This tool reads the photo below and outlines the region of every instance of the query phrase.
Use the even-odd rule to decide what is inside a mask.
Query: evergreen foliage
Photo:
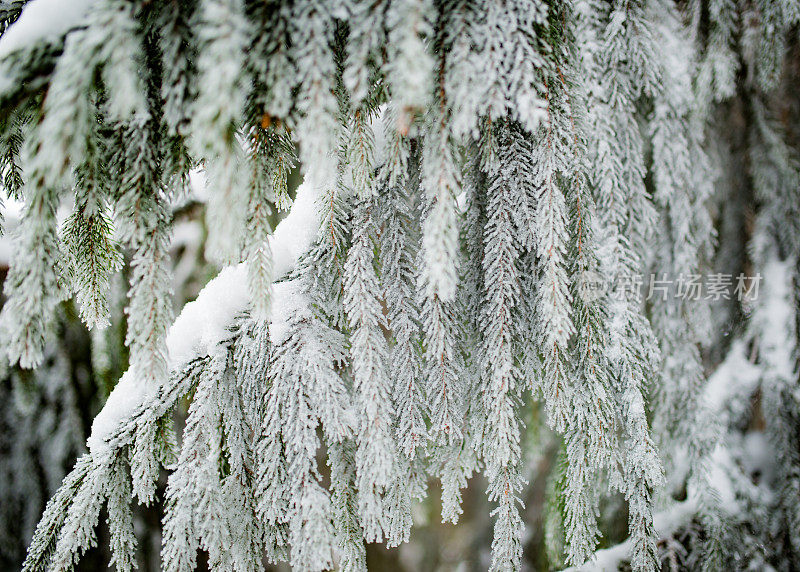
[[[797,42],[800,8],[792,0],[612,0],[380,0],[147,0],[0,2],[0,180],[7,196],[25,202],[14,236],[0,325],[4,354],[12,368],[44,367],[58,305],[73,295],[85,326],[99,330],[111,323],[111,285],[129,251],[126,337],[131,364],[95,421],[86,451],[47,505],[31,541],[23,571],[68,570],[97,542],[96,525],[107,514],[109,546],[117,571],[136,565],[137,538],[131,504],[163,503],[163,569],[193,571],[202,550],[211,570],[253,571],[284,560],[297,570],[366,569],[366,542],[397,546],[410,540],[415,506],[440,484],[442,522],[458,522],[464,489],[482,475],[493,523],[490,570],[524,568],[525,506],[533,457],[551,441],[560,461],[547,486],[549,566],[629,563],[633,570],[767,567],[790,569],[800,556],[800,407],[797,360],[800,329],[800,166],[795,143],[776,113],[775,94],[788,89],[786,55]],[[200,170],[206,183],[207,255],[222,271],[174,320],[169,244],[188,181]],[[731,277],[733,297],[652,295],[659,279],[701,274]],[[617,501],[628,534],[615,538],[602,507]],[[780,453],[765,475],[752,450],[764,439]],[[287,179],[297,163],[305,179],[293,197]],[[732,342],[719,325],[726,319],[745,323]],[[185,424],[174,428],[175,411],[187,403]],[[644,276],[643,295],[630,289],[630,280]],[[604,552],[606,537],[622,544]],[[586,290],[598,276],[606,287]],[[758,399],[759,428],[750,399]]]

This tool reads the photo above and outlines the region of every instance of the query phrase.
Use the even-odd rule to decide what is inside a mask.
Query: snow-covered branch
[[[249,308],[250,298],[248,292],[246,263],[226,267],[202,289],[196,300],[187,303],[169,330],[167,337],[169,371],[174,375],[195,360],[213,356],[220,351],[219,343],[230,337],[230,330],[236,317]],[[269,241],[273,253],[275,276],[282,277],[290,272],[315,239],[319,223],[316,203],[320,193],[308,184],[302,184],[289,214],[279,223]],[[160,388],[144,382],[130,370],[121,377],[102,410],[95,418],[87,444],[92,454],[102,454],[117,430],[148,400],[153,398]],[[270,317],[270,330],[272,338],[281,339],[292,316],[288,314],[298,306],[289,299],[297,294],[297,288],[287,283],[273,284],[273,302]]]

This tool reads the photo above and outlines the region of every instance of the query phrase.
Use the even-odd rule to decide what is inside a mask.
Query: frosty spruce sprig
[[[0,1],[0,180],[7,196],[25,204],[13,245],[0,323],[3,356],[12,367],[42,368],[58,304],[73,296],[88,329],[109,325],[111,284],[129,254],[126,343],[131,363],[93,423],[87,449],[48,504],[29,545],[24,571],[70,570],[97,541],[98,520],[107,514],[109,549],[117,571],[137,567],[134,503],[163,506],[161,563],[163,570],[194,571],[201,551],[210,570],[251,572],[284,560],[297,570],[366,570],[366,544],[409,542],[416,506],[440,486],[442,522],[458,523],[464,488],[484,485],[494,529],[490,555],[477,566],[497,571],[526,569],[526,495],[542,443],[554,443],[558,462],[548,477],[545,523],[548,565],[614,569],[626,562],[635,571],[765,564],[800,556],[800,483],[797,286],[800,255],[800,163],[770,99],[783,82],[783,61],[800,23],[800,7],[792,0],[71,0]],[[197,171],[204,173],[208,258],[221,266],[219,272],[173,321],[169,253],[175,210]],[[617,277],[712,274],[763,276],[762,297],[742,300],[626,296]],[[768,474],[767,493],[752,481],[743,451],[744,402],[757,394],[767,423],[765,433],[783,461]],[[716,335],[712,314],[750,320],[732,344]],[[608,503],[628,520],[622,543],[608,547]],[[746,115],[748,133],[735,142],[721,126],[736,112]],[[587,293],[581,281],[598,276],[611,286]],[[305,179],[296,190],[288,180],[296,164]],[[747,241],[746,261],[725,249]]]

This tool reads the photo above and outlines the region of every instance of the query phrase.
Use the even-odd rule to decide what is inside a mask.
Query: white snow
[[[226,267],[212,280],[203,289],[195,300],[186,304],[178,317],[170,328],[167,337],[168,358],[170,371],[174,371],[184,366],[197,356],[210,355],[216,346],[228,333],[226,329],[233,321],[234,317],[245,309],[249,301],[246,278],[246,267],[243,263],[236,266]]]
[[[248,308],[249,300],[246,263],[242,263],[224,269],[206,285],[193,302],[187,303],[169,330],[166,341],[170,371],[177,371],[196,358],[211,354],[228,334],[228,329],[236,315]],[[319,223],[316,206],[319,191],[304,183],[299,188],[290,213],[279,223],[270,239],[274,260],[275,276],[283,276],[293,268],[302,254],[309,248],[315,238]],[[87,445],[94,456],[107,452],[107,439],[119,425],[129,417],[142,403],[155,394],[157,387],[149,387],[128,369],[115,387],[102,410],[95,418]],[[294,281],[273,285],[272,314],[270,320],[271,335],[274,340],[286,335],[288,321],[302,305],[298,301],[299,292]]]
[[[728,447],[722,444],[718,444],[713,451],[709,465],[709,481],[715,490],[719,503],[719,507],[729,515],[735,515],[739,513],[740,508],[736,498],[736,493],[734,484],[731,475],[736,473],[736,468]]]
[[[747,357],[747,350],[746,343],[742,340],[736,340],[732,344],[724,360],[709,378],[705,390],[705,400],[711,411],[722,414],[725,404],[729,402],[733,393],[739,393],[749,395],[755,387],[761,375],[761,369],[752,363]]]
[[[129,368],[123,375],[112,391],[102,409],[93,421],[91,434],[87,440],[87,447],[96,459],[108,452],[108,444],[106,440],[113,432],[121,421],[131,415],[140,403],[144,402],[154,394],[153,388],[144,383],[140,383]]]
[[[236,315],[245,310],[249,303],[246,263],[242,263],[236,266],[227,267],[201,291],[196,300],[187,304],[169,331],[167,342],[170,370],[178,370],[195,357],[209,354],[227,334],[226,328],[232,323]],[[270,238],[275,276],[283,276],[292,269],[301,255],[308,249],[316,235],[319,222],[316,213],[315,203],[318,193],[312,191],[309,185],[303,184],[298,188],[297,195],[290,212],[278,225]],[[281,331],[284,306],[281,301],[281,295],[288,292],[284,287],[276,287],[273,293],[273,311],[270,322],[276,323],[276,330]]]
[[[781,460],[775,453],[775,449],[773,445],[769,440],[765,431],[750,431],[742,437],[742,448],[743,452],[740,461],[746,474],[751,475],[760,474],[762,482],[767,483],[772,483]]]
[[[387,136],[385,122],[386,104],[381,104],[374,116],[370,117],[370,126],[373,132],[374,153],[373,160],[373,165],[381,165],[385,163],[389,154],[388,149]]]
[[[12,197],[8,197],[3,202],[2,209],[3,215],[6,221],[19,221],[22,217],[24,211],[25,205],[24,201],[15,199]],[[5,188],[3,192],[6,192]]]
[[[225,336],[236,315],[245,310],[249,303],[246,263],[242,263],[224,269],[201,291],[196,300],[187,304],[170,329],[167,338],[167,344],[170,370],[176,370],[184,366],[195,357],[209,355]],[[289,214],[278,224],[270,241],[273,257],[274,275],[280,277],[289,272],[314,240],[319,223],[316,212],[315,204],[318,193],[304,183],[298,188],[297,197]],[[282,322],[284,307],[281,303],[280,294],[285,288],[276,287],[273,300],[271,322]]]
[[[725,359],[708,379],[703,397],[710,414],[725,416],[725,406],[738,394],[750,395],[759,381],[762,374],[761,368],[755,365],[748,359],[746,342],[737,339],[732,345]],[[725,445],[719,443],[712,454],[709,469],[711,483],[719,496],[721,508],[729,514],[736,514],[739,508],[730,474],[733,470],[730,452]],[[654,515],[654,524],[658,538],[664,538],[679,528],[693,517],[698,508],[696,496],[691,493],[686,501],[675,503]],[[567,568],[571,571],[594,571],[617,570],[619,565],[630,557],[631,539],[608,548],[596,551],[594,560],[579,567]]]
[[[277,226],[271,238],[270,244],[273,255],[273,275],[279,277],[290,271],[294,266],[301,255],[308,249],[315,238],[319,225],[319,219],[317,213],[317,201],[320,195],[319,190],[304,182],[299,186],[295,200],[289,213]]]
[[[772,378],[776,380],[792,380],[795,376],[793,353],[794,347],[787,333],[794,331],[792,320],[796,313],[793,301],[793,287],[792,283],[794,260],[782,261],[772,258],[765,264],[763,280],[763,299],[757,300],[758,308],[755,320],[761,325],[759,345],[762,360],[766,365]]]
[[[24,207],[24,203],[10,197],[3,201],[0,211],[3,217],[2,225],[3,227],[3,233],[0,237],[0,267],[8,267],[13,253],[12,243],[13,243],[14,230],[17,226],[21,218]]]
[[[272,298],[272,308],[282,308],[280,313],[273,312],[271,317],[269,333],[271,343],[276,345],[282,343],[287,338],[292,318],[298,317],[300,313],[306,314],[308,310],[308,305],[298,279],[279,283],[273,285]]]
[[[180,256],[176,261],[173,273],[173,280],[174,288],[178,288],[180,284],[185,284],[190,278],[192,273],[195,269],[196,257],[201,244],[202,230],[200,223],[196,221],[185,221],[181,222],[176,222],[173,226],[173,231],[171,243],[171,249],[184,248]]]
[[[27,4],[18,20],[5,32],[0,40],[0,60],[15,51],[31,46],[40,41],[57,38],[65,34],[71,29],[79,25],[95,0],[33,0]]]
[[[191,195],[200,202],[207,203],[209,193],[207,175],[201,170],[195,169],[190,171],[189,176],[189,186],[191,190]]]
[[[697,511],[697,504],[692,498],[685,501],[679,502],[658,513],[654,514],[654,526],[657,536],[661,538],[668,536],[691,518]],[[579,567],[566,568],[567,571],[604,571],[617,570],[620,564],[629,558],[631,547],[631,538],[609,548],[596,551],[594,560]]]

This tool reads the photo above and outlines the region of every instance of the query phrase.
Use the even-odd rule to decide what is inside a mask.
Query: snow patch
[[[272,307],[282,308],[280,313],[273,312],[271,317],[269,333],[271,343],[276,346],[286,340],[289,334],[289,326],[296,319],[308,313],[308,302],[299,279],[273,284],[272,301]]]
[[[80,24],[95,0],[32,0],[24,8],[18,20],[7,29],[0,39],[0,60],[13,52],[29,47],[43,40],[51,40],[62,36]]]
[[[724,360],[709,378],[705,390],[705,400],[710,410],[718,414],[722,413],[725,406],[730,400],[732,395],[741,393],[749,395],[759,381],[762,370],[748,359],[746,343],[742,340],[736,340],[732,344],[728,353]]]
[[[716,492],[719,500],[719,507],[729,515],[735,515],[739,513],[740,508],[736,498],[736,493],[734,484],[731,475],[737,472],[735,465],[728,448],[720,444],[715,449],[711,457],[711,462],[709,468],[709,482]]]
[[[201,291],[196,300],[187,304],[168,332],[167,343],[170,370],[178,370],[196,357],[210,354],[214,349],[228,334],[227,328],[233,323],[235,317],[246,309],[250,301],[248,292],[246,262],[224,269]],[[291,271],[302,254],[308,249],[315,238],[319,223],[315,205],[318,194],[309,185],[303,184],[298,188],[297,195],[290,212],[277,226],[270,240],[273,257],[274,276],[281,276]],[[291,313],[296,305],[289,303],[293,298],[286,287],[276,284],[274,288],[271,320],[279,331],[284,327],[284,314]]]
[[[685,501],[676,503],[664,510],[654,514],[654,527],[659,538],[666,537],[686,523],[697,511],[697,503],[691,498]],[[626,561],[629,557],[633,542],[629,538],[625,541],[609,548],[596,551],[594,560],[579,567],[566,568],[565,572],[570,571],[603,571],[618,570],[621,563]]]
[[[87,440],[87,447],[96,459],[108,451],[108,444],[106,440],[118,426],[120,420],[125,419],[132,415],[137,407],[155,394],[155,388],[148,384],[138,381],[129,368],[122,376],[112,391],[102,409],[93,421],[91,434]]]
[[[166,343],[170,371],[177,371],[196,358],[212,354],[229,333],[228,329],[237,315],[246,310],[250,302],[247,284],[246,262],[224,269],[206,285],[195,300],[186,304],[178,317],[168,331]],[[298,188],[296,199],[289,214],[279,223],[270,239],[274,260],[275,276],[283,276],[292,270],[303,253],[308,250],[316,236],[319,224],[316,202],[320,194],[318,190],[305,183]],[[119,426],[144,402],[155,395],[157,390],[136,377],[129,368],[114,388],[105,405],[93,422],[91,435],[87,441],[90,452],[95,456],[105,454],[109,447],[107,440]],[[273,284],[273,299],[270,322],[272,340],[283,339],[287,334],[289,323],[302,307],[306,307],[297,280]]]
[[[239,265],[225,268],[211,281],[203,289],[195,300],[186,304],[168,332],[167,343],[169,366],[171,371],[179,369],[198,356],[210,355],[219,342],[228,334],[227,327],[232,323],[235,316],[246,308],[249,300],[247,290],[246,267],[244,263]]]
[[[270,239],[270,245],[273,255],[273,275],[279,277],[291,271],[302,254],[309,248],[316,237],[320,222],[317,212],[317,202],[321,194],[319,190],[304,182],[299,186],[291,209],[288,215],[279,223]]]
[[[760,332],[759,349],[762,361],[766,364],[770,376],[778,383],[786,383],[794,379],[796,374],[793,356],[794,347],[787,332],[794,332],[792,321],[796,313],[793,301],[793,260],[781,261],[773,258],[766,263],[763,276],[764,294],[763,301],[759,299],[755,321],[760,324]]]

